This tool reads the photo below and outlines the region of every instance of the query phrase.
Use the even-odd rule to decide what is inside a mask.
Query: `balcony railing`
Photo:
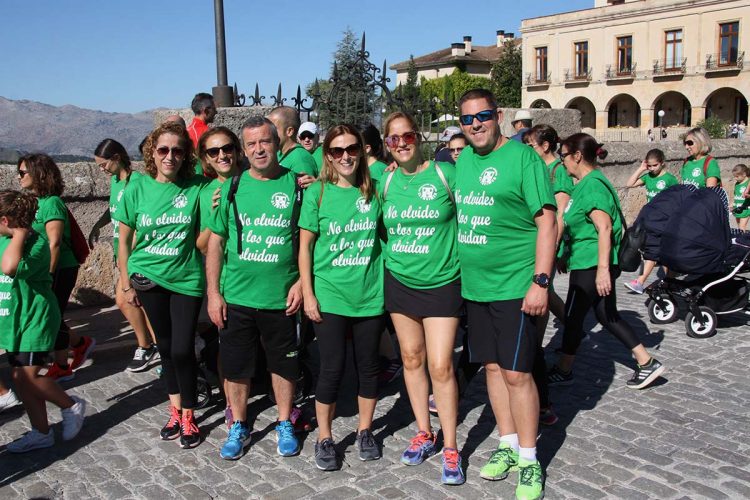
[[[677,74],[684,74],[688,71],[686,66],[687,58],[682,58],[681,60],[675,59],[666,59],[654,60],[653,67],[653,76],[661,76]]]
[[[743,69],[744,51],[736,53],[738,54],[734,57],[729,53],[709,54],[706,57],[705,71],[712,71],[739,70]]]
[[[565,83],[574,82],[579,82],[592,81],[592,76],[593,70],[591,67],[586,69],[578,69],[574,70],[570,69],[565,69],[563,78]]]
[[[633,65],[629,68],[619,68],[615,66],[607,65],[604,76],[604,80],[627,80],[636,78],[636,67],[637,63],[633,63]]]
[[[547,85],[551,83],[551,73],[547,73],[546,75],[541,75],[526,73],[524,81],[524,85],[527,86],[543,85]]]

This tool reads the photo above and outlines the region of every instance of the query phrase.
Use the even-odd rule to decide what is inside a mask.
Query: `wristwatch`
[[[533,275],[532,282],[536,284],[542,288],[548,288],[550,284],[550,279],[549,274],[543,273]]]

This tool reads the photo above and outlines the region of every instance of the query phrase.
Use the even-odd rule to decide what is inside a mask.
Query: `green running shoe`
[[[519,475],[519,479],[516,491],[516,500],[539,500],[544,497],[543,480],[543,475],[541,466],[538,460],[531,461],[520,459],[518,465]]]
[[[518,451],[513,449],[507,442],[500,442],[499,446],[492,454],[487,464],[483,466],[480,472],[480,476],[485,479],[494,481],[506,479],[510,471],[517,470],[519,458]]]

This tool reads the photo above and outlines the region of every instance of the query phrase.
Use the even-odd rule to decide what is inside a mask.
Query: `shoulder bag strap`
[[[606,183],[602,179],[597,179],[603,184],[612,195],[614,199],[615,206],[621,218],[622,228],[623,232],[626,232],[628,228],[624,215],[620,207],[619,198],[616,192]],[[614,226],[614,220],[613,223]]]
[[[447,191],[451,202],[455,204],[455,200],[454,195],[447,181],[441,168],[439,167],[438,162],[435,161],[434,164],[436,172]]]
[[[383,191],[382,201],[385,201],[388,189],[396,170],[395,169],[391,171],[386,179],[386,180]]]

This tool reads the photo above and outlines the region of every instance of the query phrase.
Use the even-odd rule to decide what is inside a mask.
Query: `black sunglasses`
[[[302,140],[310,140],[314,139],[315,135],[309,132],[303,132],[303,133],[299,135],[299,139]]]
[[[29,173],[28,172],[28,171],[18,169],[17,172],[18,177],[22,178]]]
[[[206,155],[211,158],[215,158],[218,157],[220,151],[227,155],[233,154],[236,150],[235,145],[231,143],[228,143],[222,146],[210,148],[206,149]]]
[[[359,156],[361,149],[360,145],[355,143],[348,146],[344,148],[338,147],[333,147],[329,148],[329,152],[333,158],[338,160],[343,157],[344,151],[351,157]]]
[[[460,116],[459,119],[460,123],[465,126],[468,126],[472,124],[475,118],[480,122],[485,122],[490,120],[496,115],[496,111],[491,109],[487,109],[479,112],[475,114],[465,114]]]
[[[184,157],[185,153],[185,149],[181,147],[176,147],[170,148],[166,146],[156,148],[155,152],[161,157],[165,157],[171,152],[174,157]]]
[[[685,140],[683,145],[692,146],[694,145],[694,141],[690,140]]]
[[[560,152],[558,156],[559,156],[560,160],[564,160],[568,155],[575,154],[572,152],[568,152],[566,153]]]

